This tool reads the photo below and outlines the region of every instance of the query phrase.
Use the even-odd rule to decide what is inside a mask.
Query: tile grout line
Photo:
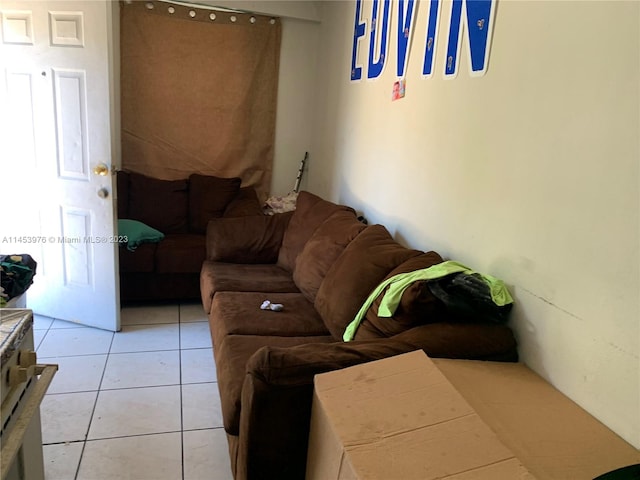
[[[139,433],[128,435],[121,435],[83,440],[73,440],[69,441],[63,440],[45,444],[45,446],[55,446],[71,444],[109,440],[138,437],[144,437],[158,435],[162,435],[182,432],[178,428],[177,430],[169,430],[157,432]],[[215,430],[222,430],[224,426],[208,426],[204,427],[201,427],[183,430],[183,432],[193,432]]]
[[[179,351],[178,360],[179,372],[180,394],[180,437],[181,459],[181,478],[184,480],[185,474],[185,460],[184,437],[184,422],[183,399],[183,387],[182,364],[182,320],[181,316],[182,308],[182,304],[178,303],[178,343]]]
[[[91,414],[84,441],[82,443],[82,447],[80,457],[76,469],[74,480],[77,480],[79,475],[80,469],[85,451],[87,442],[92,441],[88,439],[88,434],[89,434],[97,406],[98,399],[101,391],[110,391],[110,389],[104,389],[102,388],[105,375],[106,375],[107,368],[111,355],[117,355],[111,352],[114,343],[116,332],[113,332],[110,344],[107,352],[104,366],[96,394],[96,397]],[[128,438],[134,435],[125,435],[127,436],[113,437],[114,438]],[[130,353],[141,353],[138,351],[134,352],[127,352]],[[95,440],[106,440],[107,438],[103,439],[92,439]],[[128,388],[116,389],[119,390],[124,390]],[[132,386],[127,389],[133,388]]]
[[[37,345],[35,343],[35,318],[32,326],[34,337],[34,350],[37,352],[40,346],[44,340],[49,331],[50,330],[54,320],[52,319],[52,320],[49,325],[46,329],[39,329],[40,331],[43,330],[45,331]],[[38,316],[42,317],[42,314]],[[52,317],[45,317],[47,318],[51,318]],[[35,317],[35,313],[34,316]]]
[[[183,320],[187,317],[191,318],[184,309],[182,304],[178,304],[177,314],[178,338],[178,344],[177,349],[163,350],[137,350],[129,352],[114,352],[113,348],[117,346],[116,337],[117,332],[113,332],[106,353],[89,353],[81,355],[63,355],[70,358],[99,356],[104,354],[105,358],[98,384],[94,389],[69,392],[60,392],[60,394],[71,393],[95,393],[94,401],[89,418],[88,425],[84,434],[84,439],[68,441],[51,442],[45,445],[55,445],[82,444],[75,469],[75,474],[72,478],[78,480],[83,462],[87,468],[88,457],[86,458],[88,442],[110,440],[176,433],[180,433],[181,477],[184,480],[186,473],[187,454],[185,446],[185,434],[184,393],[185,378],[183,370],[184,364],[182,354],[188,350],[213,350],[213,345],[202,346],[198,343],[187,342],[187,346],[183,348],[182,339],[189,340],[192,336],[190,327],[186,332],[182,332],[182,326],[187,324],[201,322],[206,324],[207,320],[195,320],[187,322]],[[97,414],[97,404],[102,392],[143,388],[169,387],[177,384],[171,383],[164,385],[147,385],[139,387],[133,386],[117,388],[105,388],[106,372],[111,359],[121,354],[136,353],[168,352],[172,350],[178,352],[178,369],[179,403],[180,426],[175,430],[169,430],[161,432],[152,432],[91,439],[87,438]],[[55,319],[52,319],[47,328],[40,329],[44,333],[35,349],[41,346],[55,324]],[[174,322],[145,322],[133,324],[144,328],[150,325],[170,324]],[[223,429],[223,427],[211,426],[193,428],[188,431],[202,431]],[[195,384],[218,383],[216,378],[211,380],[189,382]],[[189,348],[190,344],[194,348]]]
[[[76,469],[75,473],[74,480],[78,479],[79,474],[88,439],[88,435],[90,431],[94,417],[97,406],[98,398],[99,398],[102,385],[106,371],[111,349],[117,332],[113,332],[110,344],[106,354],[106,357],[102,373],[97,389],[95,399],[88,424],[81,450],[80,455]]]

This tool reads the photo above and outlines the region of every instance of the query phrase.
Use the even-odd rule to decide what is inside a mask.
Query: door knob
[[[100,188],[97,193],[99,197],[104,199],[108,197],[109,195],[109,191],[105,188]]]
[[[105,176],[109,174],[109,167],[104,163],[99,163],[94,167],[93,172],[94,174],[102,176]]]

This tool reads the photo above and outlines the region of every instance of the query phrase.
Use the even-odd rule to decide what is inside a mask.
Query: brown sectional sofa
[[[122,302],[200,299],[199,276],[206,252],[205,243],[206,225],[210,218],[261,214],[261,207],[253,187],[240,187],[240,178],[223,178],[194,174],[187,179],[175,180],[163,180],[133,172],[119,171],[117,175],[117,197],[118,219],[138,220],[166,235],[159,243],[144,243],[131,252],[124,245],[119,248],[120,293]]]
[[[207,258],[202,267],[200,282],[203,305],[209,316],[225,430],[227,434],[232,469],[236,479],[304,479],[314,374],[320,373],[419,349],[434,357],[517,361],[516,343],[510,329],[504,325],[481,323],[471,318],[460,319],[453,315],[419,281],[406,290],[394,317],[382,319],[377,316],[374,302],[352,342],[342,342],[343,332],[374,287],[390,275],[428,267],[443,260],[437,253],[409,249],[399,245],[382,225],[366,226],[358,221],[353,209],[326,201],[308,192],[300,192],[295,212],[266,216],[215,219],[209,222],[207,234]],[[284,311],[277,312],[260,308],[264,300],[284,304]]]

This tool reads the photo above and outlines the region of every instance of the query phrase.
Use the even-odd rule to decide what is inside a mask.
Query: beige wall
[[[275,146],[271,194],[276,195],[283,195],[293,190],[299,165],[306,151],[310,151],[314,132],[315,103],[316,93],[314,88],[317,75],[316,53],[319,45],[320,24],[313,22],[290,18],[282,18],[282,38],[275,140]],[[301,184],[302,189],[306,188],[308,180],[307,169],[305,169]]]
[[[430,80],[420,77],[428,2],[419,3],[416,29],[408,69],[406,98],[391,103],[391,91],[395,76],[397,3],[393,2],[389,64],[379,80],[349,82],[355,2],[323,2],[318,71],[315,87],[317,124],[308,177],[308,190],[362,210],[371,222],[384,223],[398,240],[412,247],[437,250],[444,256],[506,280],[517,302],[511,323],[517,333],[522,360],[628,441],[640,449],[640,145],[640,2],[554,2],[500,1],[497,11],[489,70],[483,78],[469,78],[466,53],[462,54],[460,72],[456,80],[444,80],[441,74],[450,3],[443,4],[436,74]],[[360,64],[367,64],[368,32],[360,42]],[[364,16],[370,18],[371,2],[364,2]]]

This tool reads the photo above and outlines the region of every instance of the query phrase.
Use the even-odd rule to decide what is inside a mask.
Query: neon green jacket
[[[385,288],[389,287],[381,302],[378,312],[379,317],[391,317],[395,312],[404,292],[413,282],[421,280],[435,280],[456,273],[474,274],[478,273],[455,261],[446,261],[427,268],[396,275],[382,282],[373,290],[360,309],[354,319],[347,327],[342,338],[347,342],[353,340],[356,331],[370,306]],[[499,306],[510,304],[513,300],[503,281],[487,274],[479,274],[490,288],[491,296],[494,303]]]

